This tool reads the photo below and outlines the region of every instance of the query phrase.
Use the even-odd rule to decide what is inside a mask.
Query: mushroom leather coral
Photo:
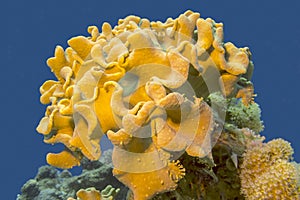
[[[133,191],[134,199],[148,199],[152,197],[156,194],[173,190],[177,188],[177,183],[185,174],[184,168],[180,165],[179,161],[173,161],[168,163],[165,167],[154,171],[141,173],[128,173],[120,171],[116,169],[113,171],[116,177]]]
[[[221,127],[214,114],[215,110],[204,101],[209,92],[214,92],[202,84],[204,77],[212,71],[216,71],[219,75],[217,79],[211,81],[227,96],[234,97],[238,94],[243,98],[243,93],[239,91],[245,88],[240,83],[241,79],[250,77],[253,69],[248,48],[237,48],[231,43],[223,43],[223,25],[212,20],[199,18],[201,14],[187,11],[175,19],[168,18],[165,22],[151,22],[147,19],[134,16],[129,16],[124,19],[119,20],[118,25],[113,28],[107,23],[103,23],[101,34],[96,26],[90,26],[88,30],[90,37],[79,36],[72,38],[68,41],[69,47],[64,50],[61,46],[56,47],[54,57],[48,59],[47,63],[56,77],[58,81],[48,80],[40,87],[41,103],[49,105],[37,128],[38,132],[44,135],[44,141],[51,144],[58,143],[63,143],[66,149],[59,154],[47,154],[47,163],[62,168],[70,168],[79,164],[83,156],[91,160],[98,160],[101,154],[100,140],[105,133],[114,145],[113,162],[115,176],[132,190],[135,198],[139,200],[148,199],[159,193],[175,189],[179,180],[184,176],[184,169],[175,156],[185,152],[190,156],[197,157],[203,157],[210,153],[212,146],[212,138]],[[137,187],[141,185],[146,188]]]

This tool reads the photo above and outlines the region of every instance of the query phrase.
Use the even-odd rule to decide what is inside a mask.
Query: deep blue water
[[[71,37],[78,35],[87,35],[86,28],[90,25],[100,25],[106,21],[115,26],[118,19],[133,14],[153,20],[164,20],[168,17],[176,17],[187,9],[200,12],[202,17],[212,17],[215,21],[224,23],[225,31],[225,41],[232,41],[237,47],[249,46],[252,53],[255,69],[253,79],[257,96],[256,100],[262,108],[262,118],[265,123],[265,130],[262,134],[266,136],[267,140],[280,137],[290,141],[295,150],[295,160],[300,162],[300,126],[299,82],[300,72],[300,24],[299,19],[300,1],[283,2],[277,1],[244,1],[234,0],[230,1],[174,0],[158,0],[144,1],[140,0],[116,1],[106,1],[94,0],[88,1],[70,0],[60,1],[56,0],[48,1],[25,1],[17,0],[7,2],[2,13],[2,17],[6,23],[1,24],[1,30],[7,34],[2,36],[1,51],[5,61],[1,63],[1,77],[0,81],[1,91],[1,146],[1,174],[2,182],[1,187],[2,195],[1,199],[15,199],[22,185],[36,174],[38,167],[45,164],[45,156],[47,152],[52,151],[53,147],[42,142],[42,136],[36,133],[35,128],[44,113],[45,107],[39,103],[39,87],[45,80],[54,78],[45,62],[47,58],[52,56],[56,45],[66,46],[66,41]]]

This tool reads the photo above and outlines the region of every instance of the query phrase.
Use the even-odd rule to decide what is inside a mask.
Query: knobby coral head
[[[289,143],[281,139],[275,139],[267,143],[257,145],[248,149],[244,156],[244,161],[241,167],[241,171],[240,175],[242,188],[241,192],[244,194],[246,198],[250,200],[259,199],[285,199],[298,200],[300,197],[300,189],[298,181],[299,178],[297,166],[299,165],[294,162],[290,162],[293,152],[293,150]]]
[[[114,175],[132,190],[135,199],[148,199],[158,193],[174,190],[177,186],[178,181],[185,175],[185,169],[178,159],[184,153],[190,156],[199,158],[209,155],[213,146],[222,130],[226,109],[207,101],[207,97],[212,93],[221,93],[224,98],[229,97],[242,98],[245,105],[251,103],[253,95],[253,88],[251,83],[247,82],[251,77],[253,68],[248,48],[237,48],[231,42],[223,43],[223,25],[209,18],[205,19],[201,18],[199,13],[188,11],[174,19],[169,18],[164,22],[151,22],[147,19],[134,16],[129,16],[124,19],[119,20],[118,25],[113,28],[107,23],[102,24],[102,33],[94,26],[88,27],[89,37],[80,36],[72,38],[68,41],[69,47],[65,49],[59,46],[56,47],[54,57],[48,59],[47,63],[58,80],[47,80],[40,88],[41,96],[40,101],[44,104],[50,104],[47,108],[45,114],[37,128],[38,132],[44,135],[44,142],[51,144],[62,143],[66,146],[65,150],[59,153],[48,153],[47,162],[51,165],[62,168],[70,168],[80,164],[80,160],[85,157],[91,160],[98,160],[101,154],[100,139],[105,134],[114,146],[113,155]]]

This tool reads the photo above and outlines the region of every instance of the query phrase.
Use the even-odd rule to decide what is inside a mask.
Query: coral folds
[[[249,48],[239,48],[229,42],[224,42],[223,33],[223,25],[209,18],[205,19],[201,18],[199,13],[187,11],[175,19],[169,18],[164,22],[154,22],[133,15],[120,20],[113,29],[109,23],[103,23],[101,33],[96,26],[88,27],[89,36],[79,36],[69,39],[69,48],[56,47],[54,57],[48,59],[47,64],[58,80],[48,80],[40,88],[40,103],[49,104],[37,128],[38,132],[44,135],[44,142],[49,144],[62,143],[66,149],[59,153],[48,153],[46,162],[56,167],[67,169],[79,165],[83,159],[98,160],[101,155],[100,141],[103,136],[107,137],[114,146],[112,155],[113,175],[130,189],[130,196],[136,200],[150,199],[160,194],[181,189],[188,184],[195,193],[197,199],[209,194],[201,192],[208,185],[203,185],[196,192],[194,183],[185,182],[192,176],[186,176],[187,172],[198,173],[197,169],[192,171],[187,161],[200,163],[205,169],[200,172],[213,177],[214,158],[213,147],[220,141],[224,134],[242,133],[243,128],[253,128],[257,135],[263,128],[260,119],[260,109],[254,102],[253,86],[250,80],[252,75],[253,65]],[[77,193],[78,199],[101,199],[100,192],[94,189],[81,190]],[[242,151],[230,152],[235,167],[232,171],[236,173]],[[202,164],[207,158],[211,164]],[[229,105],[230,115],[225,114]],[[253,118],[252,124],[247,123]],[[234,188],[239,190],[239,184]],[[238,111],[244,115],[236,114]]]

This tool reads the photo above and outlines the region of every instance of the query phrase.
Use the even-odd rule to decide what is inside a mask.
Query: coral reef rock
[[[299,165],[290,161],[291,149],[282,139],[263,144],[264,137],[260,135],[264,128],[259,105],[255,101],[254,87],[251,81],[254,67],[250,50],[246,47],[236,47],[233,43],[224,41],[223,25],[210,18],[201,18],[199,13],[188,10],[174,19],[169,17],[165,22],[153,21],[132,15],[118,21],[114,28],[106,22],[102,24],[101,31],[95,26],[88,27],[89,36],[77,36],[70,39],[66,50],[57,45],[53,57],[48,59],[47,64],[58,80],[47,80],[40,88],[40,102],[47,105],[46,111],[37,128],[38,132],[44,136],[44,142],[48,144],[62,143],[65,147],[60,153],[48,153],[46,157],[47,163],[57,168],[66,169],[81,165],[83,170],[81,175],[72,177],[68,171],[59,172],[54,168],[49,166],[41,167],[35,179],[29,180],[23,187],[19,200],[61,199],[78,200],[94,199],[161,200],[201,200],[284,199],[299,199]],[[104,135],[114,145],[111,153],[103,153],[101,144]]]
[[[108,165],[98,161],[92,161],[84,160],[86,161],[82,164],[83,170],[81,174],[77,176],[72,176],[72,174],[67,170],[60,171],[55,168],[51,166],[44,166],[40,167],[37,174],[34,179],[29,179],[24,185],[21,190],[21,194],[18,195],[17,200],[48,200],[52,199],[61,200],[66,200],[70,197],[75,198],[77,196],[75,194],[82,189],[87,189],[93,187],[100,191],[102,191],[102,200],[107,200],[112,199],[113,196],[107,194],[112,193],[112,187],[117,188],[113,191],[118,190],[118,191],[114,196],[114,200],[123,200],[126,195],[128,189],[113,176],[111,167]],[[103,153],[111,155],[111,151],[105,152]],[[106,187],[106,196],[103,192]]]

